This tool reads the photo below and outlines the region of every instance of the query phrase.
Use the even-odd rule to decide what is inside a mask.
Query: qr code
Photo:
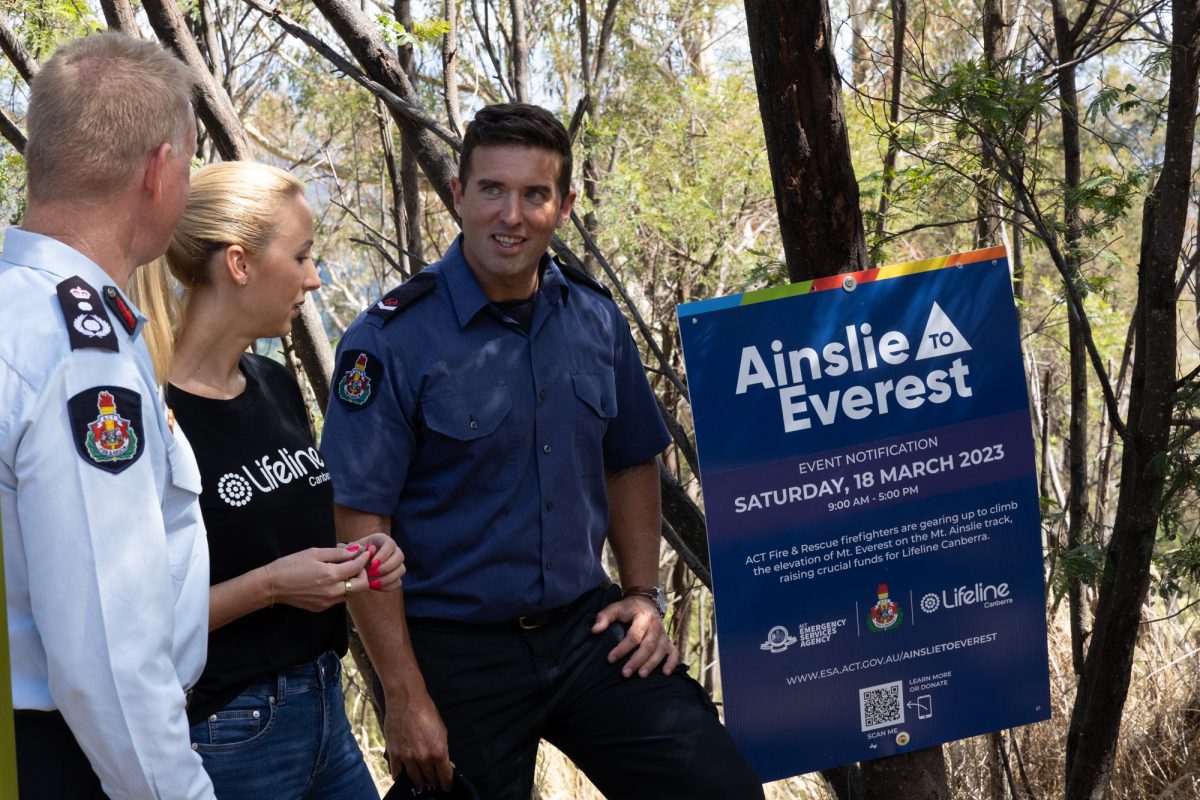
[[[901,681],[859,689],[861,731],[867,731],[904,722],[904,707]]]

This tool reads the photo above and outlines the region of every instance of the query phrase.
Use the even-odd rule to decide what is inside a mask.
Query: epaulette
[[[436,286],[436,277],[433,273],[426,271],[421,271],[402,284],[391,291],[369,308],[367,313],[381,318],[384,324],[402,310],[434,290]]]
[[[71,349],[95,348],[115,352],[119,351],[118,339],[108,318],[100,294],[78,276],[73,276],[57,284],[56,291],[68,332]]]
[[[601,293],[612,300],[612,295],[609,289],[579,268],[571,265],[559,263],[560,270],[567,278],[575,282],[583,284]]]

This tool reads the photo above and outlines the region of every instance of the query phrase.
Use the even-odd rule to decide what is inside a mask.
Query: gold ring
[[[352,591],[352,584],[351,580],[346,580],[344,584],[345,596],[347,599],[351,597]]]

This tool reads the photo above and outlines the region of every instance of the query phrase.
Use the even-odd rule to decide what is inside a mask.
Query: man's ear
[[[577,193],[573,190],[569,191],[562,204],[559,211],[559,217],[558,226],[562,225],[569,219]]]
[[[455,213],[461,218],[462,210],[461,208],[463,196],[463,188],[457,177],[451,177],[450,181],[451,185]]]
[[[168,161],[174,149],[169,142],[164,142],[152,153],[147,162],[143,177],[143,188],[156,200],[161,197],[163,189],[163,181]]]

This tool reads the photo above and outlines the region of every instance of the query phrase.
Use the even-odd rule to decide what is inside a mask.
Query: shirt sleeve
[[[609,470],[621,469],[643,463],[654,458],[670,444],[671,438],[662,417],[625,318],[614,307],[615,329],[614,373],[617,398],[617,416],[611,420],[604,439],[605,468]]]
[[[360,320],[350,327],[339,345],[320,449],[331,476],[335,503],[368,513],[390,516],[394,513],[415,453],[416,441],[412,420],[413,398],[400,360],[393,352],[382,330]]]
[[[173,658],[177,583],[184,577],[173,575],[160,498],[167,471],[156,393],[145,385],[131,360],[97,350],[72,352],[50,378],[26,419],[13,463],[18,487],[16,503],[28,572],[30,606],[46,656],[50,694],[100,779],[105,793],[114,800],[129,798],[213,798],[213,791],[198,754],[190,746],[184,694]],[[68,399],[84,394],[94,395],[111,386],[142,454],[120,470],[99,468],[76,439],[86,439],[87,430],[77,430],[68,409]]]

